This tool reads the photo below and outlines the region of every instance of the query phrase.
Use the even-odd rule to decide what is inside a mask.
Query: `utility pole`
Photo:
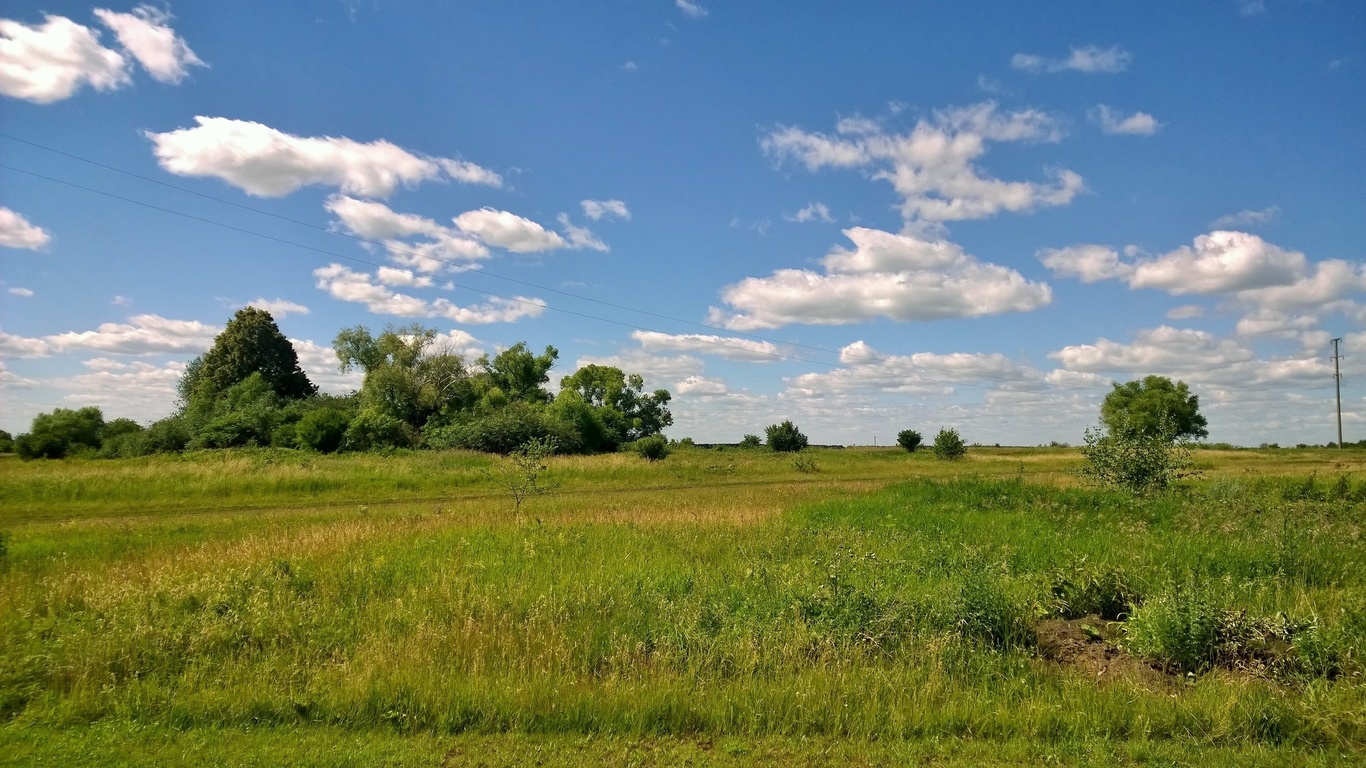
[[[1331,340],[1334,347],[1333,363],[1334,361],[1334,374],[1336,390],[1337,410],[1337,440],[1339,449],[1343,448],[1342,426],[1341,403],[1341,376],[1339,364],[1341,357],[1339,350],[1339,345],[1343,338],[1335,338]]]

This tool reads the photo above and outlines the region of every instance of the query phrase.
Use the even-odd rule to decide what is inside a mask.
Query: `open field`
[[[177,765],[820,765],[925,763],[940,765],[1334,765],[1366,761],[1366,450],[1197,451],[1204,476],[1171,494],[1143,499],[1078,486],[1067,470],[1079,460],[1071,449],[979,449],[953,465],[894,449],[814,449],[794,458],[760,451],[683,449],[655,465],[627,455],[553,458],[554,494],[530,499],[520,510],[480,472],[492,459],[469,453],[319,456],[291,452],[245,451],[117,461],[22,462],[0,457],[0,522],[6,541],[0,581],[0,764]]]

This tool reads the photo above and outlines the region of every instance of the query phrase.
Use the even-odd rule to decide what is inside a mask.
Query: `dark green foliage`
[[[1140,602],[1140,597],[1123,571],[1117,568],[1096,569],[1079,564],[1054,576],[1051,592],[1055,602],[1054,612],[1063,619],[1075,619],[1094,614],[1104,619],[1115,621],[1126,619]]]
[[[116,438],[127,435],[141,433],[145,428],[132,419],[124,418],[117,418],[104,424],[101,433],[101,440],[106,441],[112,438]]]
[[[747,449],[757,449],[763,446],[761,438],[756,435],[750,434],[745,434],[739,444],[738,444],[740,448]]]
[[[933,453],[938,460],[955,461],[964,457],[967,452],[967,447],[956,429],[942,428],[936,436],[933,446]]]
[[[1123,384],[1115,383],[1102,404],[1101,421],[1111,434],[1154,437],[1165,436],[1169,439],[1202,438],[1208,436],[1207,421],[1199,412],[1199,397],[1191,394],[1185,382],[1173,383],[1168,377],[1148,376],[1140,381],[1131,381]]]
[[[542,355],[533,355],[525,342],[518,342],[492,358],[485,355],[477,362],[489,378],[491,385],[502,392],[512,401],[526,401],[536,403],[548,403],[552,397],[542,386],[549,381],[549,371],[558,357],[558,350],[548,345]]]
[[[781,423],[768,426],[765,431],[769,448],[774,451],[781,452],[798,452],[808,447],[808,439],[790,420],[786,420]]]
[[[0,430],[0,453],[9,453],[13,451],[14,447],[14,441],[11,434],[4,430]]]
[[[100,448],[100,437],[104,422],[101,410],[95,407],[87,407],[77,410],[59,408],[49,413],[39,415],[34,418],[29,433],[20,435],[15,441],[15,449],[21,458],[27,460],[39,458],[60,459],[83,449],[92,451]]]
[[[142,453],[169,453],[183,451],[191,440],[192,434],[189,425],[185,419],[179,416],[171,416],[153,423],[140,435],[141,449]]]
[[[434,448],[458,448],[506,455],[532,440],[553,441],[558,449],[570,454],[583,450],[581,440],[573,425],[557,419],[548,409],[525,403],[515,403],[483,417],[472,417],[466,422],[428,430],[425,438],[428,445]]]
[[[190,449],[222,448],[270,445],[273,431],[283,420],[282,401],[262,374],[256,371],[212,398],[198,397],[185,412],[185,418],[189,421],[193,435],[186,447]]]
[[[671,451],[668,442],[662,435],[655,435],[643,438],[634,442],[633,447],[637,454],[648,461],[653,462],[666,458]]]
[[[1035,636],[1030,626],[1028,611],[1008,594],[1001,580],[986,568],[966,576],[959,591],[957,607],[957,628],[962,637],[998,648],[1029,647],[1035,643]]]
[[[336,408],[321,408],[308,412],[293,428],[293,443],[299,447],[313,450],[324,453],[336,452],[343,443],[352,420],[350,414]]]
[[[1098,430],[1088,429],[1085,434],[1085,442],[1080,451],[1086,463],[1076,471],[1080,476],[1098,485],[1122,488],[1135,493],[1163,490],[1182,478],[1193,474],[1194,461],[1186,439],[1174,437],[1169,426],[1154,433],[1127,431],[1102,433]]]
[[[617,444],[636,440],[658,434],[674,422],[667,405],[671,399],[670,393],[662,388],[651,393],[643,392],[644,380],[639,374],[626,375],[620,368],[590,364],[561,380],[561,397],[570,392],[576,394],[585,402],[602,411],[601,420]]]
[[[349,451],[364,451],[410,447],[416,443],[416,432],[405,423],[376,408],[363,408],[348,425],[342,444],[343,449]]]
[[[259,374],[274,393],[282,398],[297,399],[314,395],[317,390],[300,367],[295,349],[281,332],[268,312],[252,307],[247,307],[238,311],[215,340],[209,351],[188,366],[180,385],[182,401],[189,403],[198,398],[213,398],[254,374]]]
[[[907,429],[899,432],[897,436],[897,443],[907,451],[913,453],[919,448],[922,442],[922,436],[918,431]]]

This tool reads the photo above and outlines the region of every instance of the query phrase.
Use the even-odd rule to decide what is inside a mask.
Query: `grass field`
[[[1336,765],[1366,762],[1366,450],[1197,451],[1202,477],[1169,494],[1142,499],[1079,486],[1067,470],[1079,461],[1071,449],[973,448],[965,462],[947,463],[893,449],[816,449],[794,458],[760,451],[682,449],[655,465],[627,455],[553,458],[548,475],[557,488],[517,509],[483,472],[495,460],[463,452],[333,456],[250,450],[116,461],[21,462],[0,458],[0,765],[859,765]]]

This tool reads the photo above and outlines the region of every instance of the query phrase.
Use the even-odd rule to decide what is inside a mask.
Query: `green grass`
[[[895,449],[812,451],[817,473],[794,468],[790,455],[683,449],[655,465],[626,455],[554,460],[559,492],[527,501],[519,515],[477,472],[485,458],[461,453],[332,457],[258,451],[135,461],[0,463],[0,522],[9,532],[0,589],[0,764],[437,765],[449,752],[458,764],[821,764],[927,761],[943,765],[1034,764],[1052,756],[1065,764],[1329,765],[1362,760],[1366,746],[1366,554],[1356,452],[1208,451],[1208,478],[1167,495],[1141,499],[1077,486],[1065,470],[1076,454],[1053,449],[974,449],[955,466]],[[1133,595],[1135,619],[1171,633],[1194,624],[1157,620],[1166,595],[1198,590],[1201,609],[1304,626],[1282,664],[1167,676],[1141,664],[1098,682],[1092,671],[1045,660],[1035,645],[1032,626],[1059,611],[1059,585],[1117,572]],[[1303,464],[1277,474],[1279,455],[1304,453]],[[1318,472],[1313,493],[1304,493],[1307,472]]]

